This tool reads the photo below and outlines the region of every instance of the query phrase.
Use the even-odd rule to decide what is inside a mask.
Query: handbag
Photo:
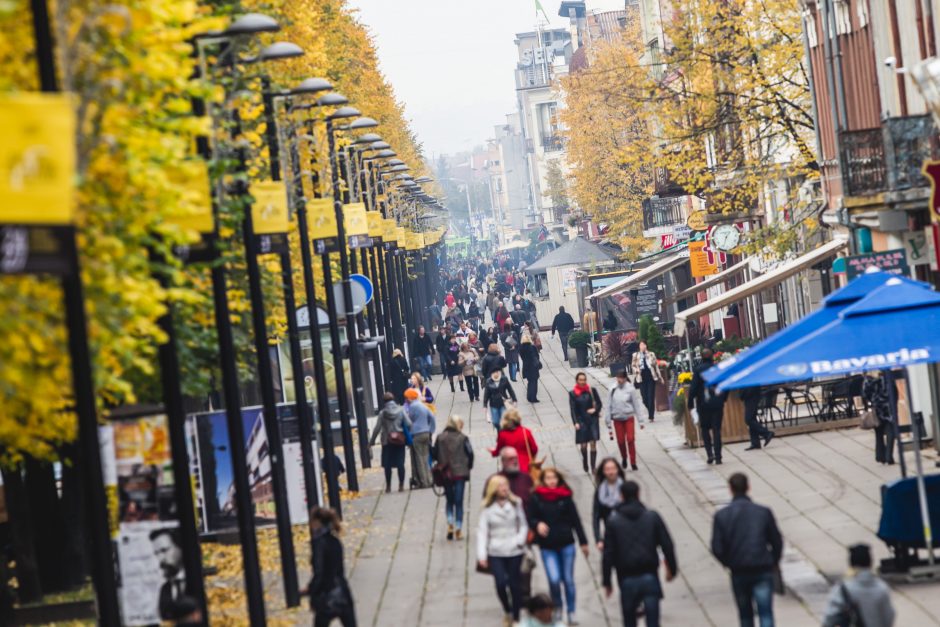
[[[542,460],[535,460],[532,455],[529,443],[529,439],[531,436],[531,432],[527,430],[524,433],[524,442],[529,460],[529,468],[528,473],[533,482],[534,485],[538,485],[541,477],[541,472],[545,459],[543,456]]]
[[[490,569],[488,563],[485,567],[478,561],[476,564],[476,572],[482,574],[492,575],[492,571]]]
[[[328,613],[338,615],[343,614],[350,605],[350,598],[345,586],[342,581],[338,581],[325,595],[323,604],[324,608]]]
[[[873,409],[867,409],[862,413],[859,425],[861,429],[868,430],[875,429],[878,425],[879,419]]]
[[[435,462],[431,469],[432,479],[435,486],[440,487],[445,487],[447,484],[452,482],[452,477],[449,464],[442,464],[439,462]]]
[[[400,431],[392,431],[388,433],[387,444],[391,446],[397,446],[401,447],[406,445],[406,438],[404,432]]]
[[[537,566],[537,561],[534,550],[531,545],[527,545],[524,550],[520,567],[520,572],[524,574],[529,574],[535,570]]]

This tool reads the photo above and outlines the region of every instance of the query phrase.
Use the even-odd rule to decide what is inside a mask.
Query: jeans
[[[701,432],[704,446],[709,459],[721,460],[721,449],[722,445],[721,434],[723,415],[721,412],[713,413],[702,413],[700,409],[699,415]]]
[[[490,406],[490,413],[491,421],[496,429],[499,430],[502,416],[505,410],[505,407],[494,407]]]
[[[562,602],[561,587],[563,582],[565,590],[565,605],[567,613],[574,613],[576,608],[576,592],[574,578],[574,568],[576,553],[576,545],[572,543],[558,550],[541,548],[541,556],[549,583],[552,600],[556,609],[561,610],[563,606]]]
[[[538,387],[538,383],[539,379],[538,375],[534,376],[530,376],[527,380],[527,401],[532,402],[537,401]]]
[[[640,385],[640,390],[644,406],[646,407],[650,421],[653,421],[655,417],[655,406],[656,388],[657,382],[651,378],[641,380]]]
[[[517,362],[516,363],[510,362],[508,365],[509,374],[511,381],[515,382],[517,379],[517,374],[519,370],[519,366]]]
[[[732,587],[738,609],[741,627],[754,627],[754,605],[756,604],[760,627],[773,627],[774,623],[772,606],[774,581],[772,572],[752,574],[732,574]]]
[[[511,557],[504,557],[488,556],[488,561],[494,580],[498,597],[505,613],[512,614],[514,622],[519,620],[522,601],[522,596],[520,587],[522,555]]]
[[[465,377],[466,387],[470,401],[479,400],[480,394],[480,385],[479,378],[475,375],[470,375]]]
[[[416,359],[417,360],[420,373],[425,380],[429,380],[431,375],[432,361],[431,355],[426,355],[422,356],[417,356]]]
[[[454,525],[459,531],[462,527],[464,504],[465,480],[457,480],[446,484],[444,489],[445,495],[445,510],[448,525]]]
[[[629,460],[632,465],[636,465],[635,428],[636,418],[630,418],[626,420],[612,420],[615,433],[615,437],[622,459],[626,460],[629,452]]]
[[[647,627],[659,627],[659,607],[661,592],[658,576],[654,573],[648,573],[643,575],[624,577],[620,582],[620,592],[624,627],[637,627],[637,613],[638,607],[643,604]]]
[[[562,349],[563,359],[567,361],[568,359],[568,334],[560,334],[560,340]]]
[[[429,463],[428,464],[431,444],[431,434],[427,432],[413,435],[413,450],[414,454],[412,461],[414,466],[412,474],[416,477],[419,488],[428,488],[432,486],[432,481]]]

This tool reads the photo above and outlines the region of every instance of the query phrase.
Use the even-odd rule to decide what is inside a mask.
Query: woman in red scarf
[[[576,374],[576,383],[573,389],[569,394],[571,417],[575,427],[576,444],[580,446],[584,471],[590,473],[595,466],[597,456],[596,444],[600,437],[599,419],[602,407],[601,398],[597,391],[588,385],[586,373],[580,372]],[[590,447],[590,466],[588,462],[588,447]]]
[[[583,555],[588,556],[588,543],[572,493],[562,474],[556,468],[547,468],[542,471],[540,485],[534,490],[528,513],[530,529],[535,531],[535,542],[540,548],[554,604],[560,616],[562,612],[562,602],[561,585],[565,588],[564,602],[569,625],[578,624],[575,617],[576,593],[574,580],[575,544],[575,534]]]
[[[517,451],[519,460],[519,470],[523,473],[529,474],[530,462],[534,460],[538,451],[538,447],[530,430],[521,425],[521,416],[514,407],[506,411],[502,418],[495,448],[490,450],[493,457],[497,457],[504,447],[511,447]]]

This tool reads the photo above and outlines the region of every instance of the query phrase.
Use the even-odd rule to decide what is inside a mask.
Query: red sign
[[[661,245],[661,249],[664,250],[674,247],[678,244],[678,239],[672,234],[666,235],[660,235]]]
[[[930,208],[931,218],[933,222],[940,222],[940,194],[938,194],[938,187],[940,187],[940,161],[926,160],[922,168],[923,174],[930,180],[931,184]]]

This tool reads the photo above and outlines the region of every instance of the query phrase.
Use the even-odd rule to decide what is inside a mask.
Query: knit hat
[[[419,394],[417,390],[413,388],[408,388],[410,389],[405,390],[404,395],[405,399],[411,401],[417,400],[419,398]]]

